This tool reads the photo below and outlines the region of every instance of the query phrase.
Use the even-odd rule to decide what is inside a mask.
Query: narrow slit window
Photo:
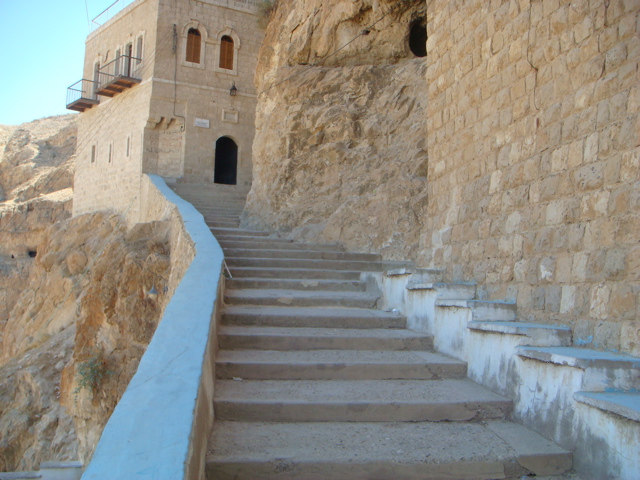
[[[96,146],[94,145],[92,145],[91,150],[91,163],[95,163],[96,159]]]
[[[108,163],[111,164],[112,162],[112,144],[109,144],[108,157]]]
[[[139,36],[137,40],[136,57],[137,57],[136,62],[138,64],[142,63],[143,47],[143,37]]]
[[[126,142],[126,157],[129,157],[130,155],[130,142],[131,138],[129,137],[127,137]]]
[[[187,40],[186,59],[187,63],[188,62],[200,64],[201,40],[201,33],[196,29],[192,28],[188,30]]]
[[[234,56],[234,43],[233,39],[229,36],[226,35],[221,38],[220,53],[220,60],[219,67],[223,69],[233,70]]]

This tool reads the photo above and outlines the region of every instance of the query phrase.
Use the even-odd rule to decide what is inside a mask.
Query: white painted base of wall
[[[514,401],[513,418],[574,453],[574,469],[586,478],[632,480],[640,479],[640,358],[571,347],[571,331],[566,327],[516,322],[515,305],[499,302],[476,302],[468,300],[468,289],[437,283],[437,271],[414,271],[405,270],[380,274],[362,274],[368,281],[375,284],[383,293],[383,309],[398,310],[408,318],[409,328],[434,335],[434,343],[437,350],[468,363],[468,377],[487,388]],[[599,397],[597,392],[620,392],[616,398]]]

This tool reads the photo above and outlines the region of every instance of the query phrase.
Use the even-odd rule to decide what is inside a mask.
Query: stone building
[[[83,79],[68,89],[67,108],[81,112],[78,123],[78,142],[74,191],[74,215],[97,210],[110,209],[127,213],[129,219],[135,221],[139,210],[141,173],[156,173],[172,181],[234,185],[246,191],[251,183],[251,157],[256,99],[253,77],[263,33],[257,25],[257,0],[137,0],[123,9],[87,37]]]

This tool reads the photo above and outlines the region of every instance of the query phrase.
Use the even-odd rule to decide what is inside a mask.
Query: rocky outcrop
[[[137,367],[139,360],[152,336],[166,302],[165,287],[169,277],[169,226],[163,222],[138,225],[128,231],[122,217],[104,213],[88,214],[71,219],[73,156],[75,149],[75,116],[45,119],[16,127],[0,127],[0,147],[4,151],[0,167],[0,180],[4,202],[0,204],[0,437],[0,471],[36,469],[43,460],[89,460],[103,427]]]
[[[0,377],[7,380],[0,397],[0,432],[4,432],[0,446],[0,468],[7,470],[33,469],[43,460],[89,459],[104,425],[135,371],[140,358],[152,336],[164,306],[164,290],[169,274],[168,226],[163,223],[139,225],[127,233],[122,217],[101,213],[85,215],[57,223],[47,229],[27,278],[26,285],[1,329]],[[160,293],[148,295],[152,288]]]
[[[426,106],[425,61],[408,51],[409,26],[425,17],[425,2],[389,2],[362,0],[333,2],[331,7],[318,1],[301,4],[289,1],[280,1],[269,28],[256,78],[261,95],[257,115],[257,131],[254,146],[254,184],[248,199],[243,223],[289,232],[292,237],[327,242],[338,242],[353,250],[380,251],[388,258],[407,258],[418,243],[416,220],[425,215],[427,158],[424,134],[426,123],[424,112]],[[397,242],[400,231],[404,237],[402,242]],[[346,48],[339,48],[355,38]]]

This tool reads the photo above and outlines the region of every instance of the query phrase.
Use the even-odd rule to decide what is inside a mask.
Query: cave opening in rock
[[[426,42],[427,40],[427,29],[423,19],[418,19],[412,23],[409,34],[409,47],[412,53],[417,57],[427,57],[427,52]]]
[[[230,137],[220,137],[216,142],[214,173],[214,182],[220,184],[236,185],[237,171],[237,160],[238,146]]]
[[[28,256],[31,258],[35,258],[37,255],[37,251],[33,250],[29,250],[31,251],[28,251]]]

